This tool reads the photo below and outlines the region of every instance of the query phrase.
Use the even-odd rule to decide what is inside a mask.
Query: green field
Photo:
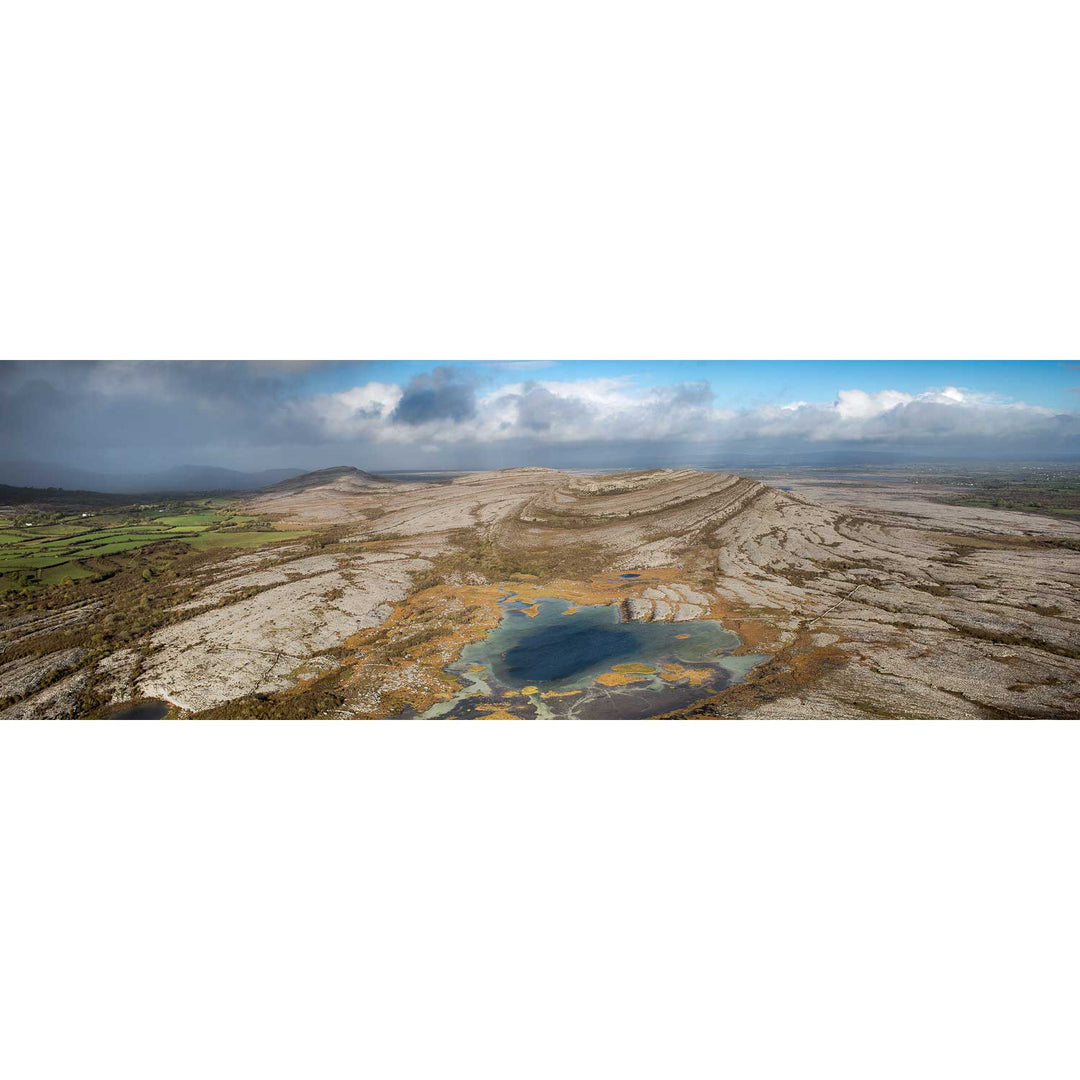
[[[158,506],[132,505],[86,514],[28,511],[19,517],[0,520],[0,591],[11,588],[28,589],[93,577],[108,570],[108,557],[163,543],[181,543],[196,551],[234,547],[253,547],[307,536],[304,532],[274,530],[270,523],[260,518],[235,512],[227,499],[208,499],[190,503],[170,503]]]

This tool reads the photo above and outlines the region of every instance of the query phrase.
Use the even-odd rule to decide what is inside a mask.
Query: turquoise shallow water
[[[459,659],[446,670],[462,678],[465,687],[452,701],[438,704],[425,716],[478,716],[495,700],[524,716],[568,716],[585,718],[653,716],[707,697],[744,676],[749,669],[766,658],[760,655],[734,657],[730,653],[741,644],[737,636],[712,619],[688,622],[622,622],[617,605],[594,605],[572,609],[569,601],[555,597],[538,600],[536,616],[525,615],[525,607],[509,592],[501,603],[503,618],[485,639],[467,646]],[[657,671],[644,675],[643,681],[614,687],[598,684],[595,680],[617,664],[638,663],[654,667],[674,663],[708,672],[697,686],[664,680]],[[536,687],[535,691],[520,697],[522,689]]]

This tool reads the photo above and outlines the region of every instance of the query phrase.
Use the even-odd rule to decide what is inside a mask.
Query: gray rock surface
[[[45,681],[78,665],[89,653],[88,649],[75,647],[51,653],[38,657],[28,657],[0,665],[0,700],[16,697],[23,697],[39,687]]]
[[[316,556],[266,572],[269,589],[223,608],[215,608],[159,630],[149,640],[154,652],[144,660],[137,686],[142,696],[166,699],[189,711],[198,711],[247,694],[284,689],[299,675],[311,673],[310,661],[317,653],[334,647],[359,630],[380,624],[407,592],[412,574],[430,564],[407,556],[387,558],[360,556]],[[197,606],[205,596],[222,598],[221,586],[214,582],[188,606]],[[232,588],[245,577],[229,577],[224,583]],[[300,574],[288,573],[299,566]]]
[[[77,717],[77,699],[79,691],[87,684],[91,676],[90,670],[82,670],[69,675],[58,682],[7,708],[0,712],[0,720],[43,720],[72,719]]]

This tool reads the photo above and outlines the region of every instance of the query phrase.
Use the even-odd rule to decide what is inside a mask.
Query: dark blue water
[[[637,573],[626,573],[618,575],[620,579],[635,579],[640,577],[641,575]]]
[[[467,671],[474,664],[490,669],[490,678],[500,685],[518,689],[534,684],[551,690],[590,685],[595,677],[610,669],[613,662],[632,660],[652,665],[667,659],[693,663],[718,663],[717,652],[735,648],[739,639],[714,621],[698,621],[687,623],[653,622],[622,622],[617,605],[601,605],[573,608],[564,598],[538,598],[533,615],[514,608],[517,602],[508,596],[500,605],[505,613],[503,620],[484,640],[467,645],[454,669]]]
[[[107,713],[105,718],[112,719],[162,719],[166,717],[170,708],[170,703],[164,700],[154,699],[144,699],[126,703]]]
[[[538,682],[553,682],[571,677],[607,659],[632,655],[638,650],[638,642],[634,634],[623,630],[601,629],[574,624],[572,616],[560,624],[545,626],[506,652],[504,660],[506,674],[513,679],[529,683]]]
[[[764,656],[730,656],[740,639],[711,619],[686,622],[622,622],[617,604],[577,606],[559,597],[540,597],[529,614],[515,609],[515,594],[504,591],[502,620],[485,638],[465,646],[460,658],[446,669],[463,680],[461,689],[452,700],[437,703],[425,716],[480,717],[495,701],[517,716],[593,718],[653,716],[707,696],[737,680]],[[707,679],[696,682],[666,680],[661,665],[673,663],[707,671]],[[628,661],[636,662],[630,669],[633,680],[598,682],[600,677]]]

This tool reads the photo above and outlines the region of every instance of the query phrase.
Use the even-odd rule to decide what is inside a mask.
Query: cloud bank
[[[765,459],[830,448],[910,451],[917,456],[1064,457],[1080,455],[1080,413],[1012,401],[954,386],[928,388],[920,393],[843,387],[828,401],[789,401],[738,410],[725,405],[722,387],[703,381],[648,387],[617,373],[605,378],[544,380],[542,369],[497,368],[521,380],[497,386],[486,367],[437,366],[401,384],[365,380],[362,365],[348,368],[349,388],[315,393],[305,381],[311,368],[269,364],[113,363],[0,365],[0,459],[61,461],[130,471],[183,463],[214,464],[245,468],[353,463],[374,468],[499,467],[533,463],[605,467],[695,460],[705,463],[752,454]]]
[[[766,440],[789,442],[929,446],[988,440],[1041,442],[1050,448],[1080,437],[1078,414],[1008,401],[948,385],[913,395],[890,389],[871,394],[858,388],[841,388],[829,402],[798,401],[743,410],[728,409],[707,381],[648,388],[637,388],[629,377],[561,381],[527,380],[484,392],[445,369],[418,377],[404,388],[376,384],[304,403],[309,422],[317,428],[330,422],[337,435],[390,444],[421,440],[428,444],[497,443],[524,439],[552,444],[643,442],[723,445]],[[350,411],[350,402],[362,400],[363,405]],[[372,394],[381,400],[373,408]]]

